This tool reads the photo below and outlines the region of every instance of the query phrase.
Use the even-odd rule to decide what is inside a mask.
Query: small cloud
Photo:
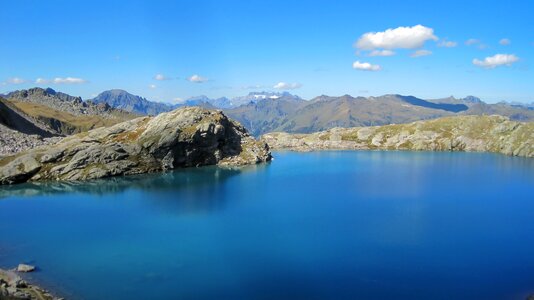
[[[55,84],[82,84],[87,82],[87,81],[81,78],[68,77],[64,78],[56,77],[51,82]],[[41,79],[44,80],[46,79]]]
[[[358,70],[367,71],[377,71],[381,70],[381,66],[377,65],[369,64],[371,63],[365,62],[355,61],[353,64],[353,68]]]
[[[160,81],[170,80],[171,78],[168,77],[163,75],[164,74],[158,74],[154,76],[154,79]]]
[[[148,87],[151,89],[155,89],[158,87],[154,84],[150,84]]]
[[[421,49],[414,52],[410,55],[410,57],[415,58],[425,56],[431,55],[432,53],[433,52],[428,50],[422,49]]]
[[[480,40],[472,38],[470,39],[468,39],[465,43],[465,45],[470,46],[478,46],[478,48],[482,50],[487,48],[487,45],[483,44]]]
[[[188,81],[196,83],[202,83],[208,81],[208,79],[195,74],[195,75],[190,76],[192,77],[187,78]]]
[[[50,83],[50,80],[49,80],[42,78],[37,78],[35,81],[36,84],[46,84]]]
[[[297,89],[302,87],[302,84],[298,83],[292,83],[280,82],[273,86],[274,89],[287,90]]]
[[[184,101],[184,99],[179,97],[175,97],[177,98],[173,98],[172,101],[173,103],[178,104],[183,103]]]
[[[438,43],[438,47],[452,48],[457,46],[458,43],[453,41],[449,41],[445,39],[443,39]]]
[[[481,43],[480,42],[480,40],[472,38],[470,39],[468,39],[465,43],[465,45],[470,46],[477,44]]]
[[[17,77],[14,77],[7,79],[6,83],[9,84],[22,84],[27,82],[27,80]]]
[[[380,56],[391,56],[395,55],[395,52],[391,50],[373,50],[367,55],[371,57]]]
[[[509,45],[511,44],[511,40],[507,38],[504,38],[500,40],[499,43],[499,44],[504,46]]]
[[[369,32],[364,34],[358,39],[354,45],[358,49],[363,50],[386,49],[396,49],[400,48],[405,49],[414,49],[422,47],[426,41],[433,40],[435,41],[439,39],[434,34],[434,29],[421,25],[417,25],[412,27],[400,27],[392,29],[388,29],[382,32]]]
[[[491,69],[495,68],[499,66],[511,66],[511,65],[519,60],[519,58],[513,54],[497,54],[491,57],[487,57],[483,60],[475,59],[472,61],[474,65],[485,68],[490,69]]]
[[[369,90],[359,90],[358,93],[362,94],[366,94],[369,93]]]
[[[249,90],[260,89],[264,88],[267,86],[258,84],[256,85],[252,85],[244,86],[243,89]]]

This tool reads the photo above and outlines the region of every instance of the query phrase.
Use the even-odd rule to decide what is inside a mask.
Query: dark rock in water
[[[9,184],[39,180],[85,180],[113,176],[153,172],[185,167],[190,167],[216,164],[230,166],[254,164],[271,160],[271,154],[266,143],[257,141],[249,135],[243,126],[227,118],[222,112],[207,110],[196,107],[188,107],[179,109],[153,117],[144,117],[124,122],[108,128],[100,128],[65,138],[53,146],[39,147],[24,153],[0,160],[0,183]]]
[[[33,272],[35,270],[35,266],[24,264],[19,264],[17,267],[17,272],[25,272],[23,273],[29,272]]]

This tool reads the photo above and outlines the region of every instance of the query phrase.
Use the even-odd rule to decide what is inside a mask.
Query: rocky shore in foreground
[[[13,270],[8,270],[0,269],[0,300],[60,300],[63,298],[59,298],[53,295],[48,291],[38,286],[29,283],[22,279],[18,273],[19,272],[32,272],[36,267],[22,264]]]
[[[337,128],[325,131],[309,134],[270,133],[262,136],[261,140],[269,144],[272,149],[284,149],[296,151],[335,150],[400,150],[423,151],[457,151],[492,152],[515,156],[534,157],[534,123],[527,123],[511,121],[506,117],[498,116],[457,116],[425,121],[420,121],[407,124],[399,124],[369,127]]]
[[[251,137],[242,125],[229,119],[221,111],[209,110],[196,107],[185,107],[153,117],[143,117],[128,121],[109,127],[96,129],[64,138],[54,145],[41,146],[0,160],[0,184],[11,184],[29,181],[48,180],[65,180],[69,181],[94,179],[113,176],[155,172],[184,167],[191,167],[207,165],[236,166],[260,163],[272,160],[268,145]]]

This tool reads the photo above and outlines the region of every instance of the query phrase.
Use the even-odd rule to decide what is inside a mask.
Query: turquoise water
[[[163,174],[118,178],[79,184],[22,185],[0,188],[0,267],[10,267],[22,262],[36,264],[40,269],[30,277],[71,299],[524,299],[527,294],[534,293],[534,160],[489,154],[454,153],[366,152],[327,152],[305,153],[277,152],[271,164],[235,170],[226,170],[213,167],[183,170]]]

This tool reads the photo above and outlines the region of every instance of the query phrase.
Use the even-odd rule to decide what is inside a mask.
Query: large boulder
[[[22,272],[26,273],[29,272],[33,272],[35,270],[35,266],[24,264],[19,264],[17,267],[17,272]]]
[[[145,173],[172,169],[216,164],[230,166],[253,164],[269,161],[271,157],[270,150],[266,143],[257,141],[249,135],[242,125],[227,118],[222,112],[194,107],[185,107],[153,117],[144,117],[124,122],[108,128],[100,128],[65,138],[55,145],[39,147],[23,153],[0,160],[0,183],[9,184],[39,180],[86,180],[112,176]]]

